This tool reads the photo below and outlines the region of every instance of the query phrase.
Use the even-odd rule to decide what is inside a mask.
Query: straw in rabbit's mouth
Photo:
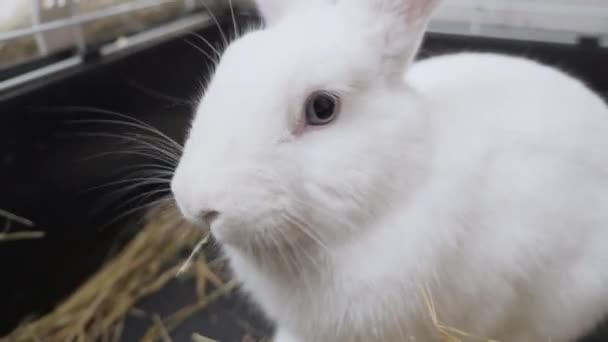
[[[431,321],[434,327],[441,337],[441,342],[462,342],[466,341],[483,342],[498,342],[500,341],[480,337],[470,333],[445,325],[439,320],[437,311],[430,290],[427,288],[422,288],[422,296],[429,312]]]

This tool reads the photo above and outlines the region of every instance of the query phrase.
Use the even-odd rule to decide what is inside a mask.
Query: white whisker
[[[219,62],[213,57],[206,51],[197,45],[193,43],[187,39],[184,38],[183,40],[189,45],[202,54],[206,57],[213,63],[217,64]]]
[[[209,42],[210,41],[199,34],[198,34],[194,32],[189,32],[189,34],[194,36],[200,40],[208,46],[213,51],[216,56],[216,58],[220,58],[221,57],[221,53],[220,52],[214,45]],[[217,63],[217,59],[211,58],[210,59],[216,63]]]
[[[167,161],[157,155],[139,150],[134,150],[128,151],[111,151],[103,152],[95,154],[85,157],[81,158],[82,161],[85,161],[93,159],[102,158],[108,156],[136,156],[150,158],[156,160],[160,162],[165,162]]]
[[[321,237],[308,228],[309,225],[302,220],[291,213],[287,211],[284,215],[291,224],[313,242],[314,242],[321,248],[326,252],[329,252],[329,249]]]
[[[192,106],[196,105],[196,101],[175,97],[147,87],[140,84],[134,80],[127,80],[126,83],[132,87],[149,96],[155,98],[165,101],[169,102],[173,106]]]
[[[307,262],[312,266],[312,270],[315,271],[321,270],[320,259],[320,255],[311,255],[309,250],[305,247],[299,246],[296,242],[292,241],[282,229],[278,229],[279,234],[283,237],[283,239],[287,245],[287,249],[291,251],[290,255],[296,260],[299,267],[297,274],[299,274],[301,279],[306,283],[308,278],[306,274],[302,274],[302,271],[307,270],[311,268],[303,267],[305,262]],[[306,284],[306,288],[311,288],[310,284]],[[306,260],[301,260],[303,256]]]
[[[233,25],[234,35],[234,39],[237,39],[238,37],[239,32],[236,19],[234,8],[232,0],[228,0],[229,6],[230,11]]]
[[[172,172],[174,171],[174,168],[172,167],[159,164],[149,163],[144,163],[142,164],[137,164],[128,166],[123,168],[123,170],[132,170],[136,171],[141,169],[146,170],[159,170],[163,171]]]
[[[172,197],[165,197],[142,205],[138,207],[128,210],[117,216],[113,219],[109,221],[106,225],[102,226],[102,229],[111,225],[131,215],[146,209],[160,205],[168,202],[172,200]]]
[[[130,198],[126,201],[122,202],[119,208],[126,207],[129,205],[139,201],[142,201],[151,197],[155,195],[168,193],[168,189],[164,188],[166,189],[157,189],[146,191]],[[131,189],[138,188],[132,186],[131,185]]]
[[[151,177],[149,178],[132,178],[122,179],[104,184],[95,186],[87,189],[86,192],[103,189],[109,187],[137,182],[135,185],[138,187],[148,185],[159,185],[163,184],[167,185],[171,183],[169,179]],[[125,190],[122,187],[121,190]]]
[[[80,119],[78,120],[69,120],[66,122],[70,123],[87,124],[91,123],[98,124],[110,124],[133,128],[139,129],[147,133],[153,134],[155,136],[148,136],[149,138],[153,138],[160,139],[165,145],[174,149],[181,152],[183,148],[181,145],[154,127],[149,125],[136,122],[125,121],[105,119]]]
[[[102,207],[106,207],[110,206],[116,209],[121,209],[126,207],[137,202],[141,202],[145,199],[150,197],[154,195],[163,194],[169,193],[168,187],[161,189],[150,190],[136,196],[129,197],[125,200],[122,200],[119,205],[115,206],[116,207],[109,205],[122,199],[129,195],[138,188],[146,186],[151,186],[156,184],[135,184],[126,188],[122,188],[111,191],[107,193],[98,201],[98,205]]]
[[[78,123],[105,123],[125,126],[140,129],[143,131],[150,133],[165,140],[167,144],[172,145],[177,150],[181,152],[182,146],[174,140],[153,126],[134,117],[109,110],[90,107],[66,106],[49,108],[46,110],[53,111],[77,112],[79,111],[87,113],[112,116],[123,119],[124,121],[119,120],[99,119],[91,119],[67,120],[67,122]]]
[[[136,137],[125,134],[119,134],[99,132],[100,133],[88,132],[82,132],[80,133],[74,133],[75,136],[91,137],[112,138],[118,139],[129,142],[133,143],[138,144],[143,148],[147,148],[151,152],[158,152],[160,157],[166,162],[175,165],[178,163],[180,157],[179,154],[175,153],[164,148],[162,148],[162,144],[155,144],[161,142],[151,137],[147,137],[143,136]]]
[[[217,18],[209,6],[207,5],[205,0],[199,0],[202,5],[208,13],[214,22],[218,29],[223,41],[226,47],[227,45],[228,47],[228,41],[224,32]]]
[[[303,201],[295,199],[291,199],[295,202],[309,210],[314,212],[318,214],[319,212],[332,220],[336,222],[336,224],[348,229],[355,232],[358,228],[358,226],[352,222],[351,222],[336,214],[326,208],[322,206],[315,206]]]
[[[288,256],[290,255],[285,254],[285,249],[281,247],[284,245],[278,239],[276,235],[272,234],[266,234],[264,238],[268,240],[269,238],[274,250],[276,250],[281,261],[278,265],[279,267],[284,266],[288,272],[293,275],[297,275],[297,264],[294,266],[293,259]],[[276,265],[276,260],[272,262]],[[280,232],[280,229],[276,230]],[[284,240],[284,235],[283,238]]]

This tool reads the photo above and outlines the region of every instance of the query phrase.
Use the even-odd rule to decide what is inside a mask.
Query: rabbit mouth
[[[251,215],[244,215],[244,213],[235,213],[231,215],[227,214],[219,214],[209,225],[210,232],[219,243],[236,247],[247,247],[261,243],[266,236],[265,235],[270,234],[266,228],[267,224],[264,219],[257,218]],[[264,217],[269,215],[255,215]]]
[[[273,211],[270,211],[247,217],[241,216],[232,217],[219,215],[209,226],[211,233],[218,242],[239,249],[262,249],[271,252],[276,249],[297,249],[302,248],[318,240],[316,237],[307,232],[309,228],[296,224],[284,216],[286,215]]]

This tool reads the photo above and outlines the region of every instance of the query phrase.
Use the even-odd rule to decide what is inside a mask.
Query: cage
[[[431,30],[438,32],[457,33],[468,35],[528,41],[535,41],[568,44],[577,44],[581,39],[588,38],[596,40],[598,45],[607,46],[608,40],[608,28],[606,20],[608,16],[608,4],[601,0],[584,0],[575,2],[566,0],[453,0],[444,2],[436,14]]]
[[[208,75],[210,62],[206,56],[212,50],[200,38],[220,47],[224,36],[260,22],[250,0],[3,0],[0,22],[0,158],[0,207],[14,230],[26,229],[31,220],[45,235],[40,239],[0,242],[0,258],[3,262],[3,275],[0,284],[0,336],[11,342],[9,333],[31,316],[48,314],[108,264],[108,258],[116,255],[141,233],[140,221],[145,211],[133,210],[151,203],[167,194],[161,184],[148,184],[143,191],[152,195],[133,201],[112,195],[122,188],[129,167],[154,163],[150,156],[138,154],[117,157],[107,152],[129,151],[115,136],[125,133],[125,127],[99,124],[110,111],[156,128],[181,143],[204,79]],[[608,2],[599,0],[444,0],[432,22],[419,58],[463,50],[490,51],[527,56],[561,68],[581,78],[594,89],[608,96]],[[272,325],[249,303],[235,291],[186,319],[168,333],[173,341],[191,341],[194,332],[219,341],[259,341],[271,335]],[[121,320],[121,341],[146,340],[147,333],[181,307],[198,300],[195,293],[196,279],[176,280],[134,304]],[[604,341],[607,335],[601,327],[583,341]],[[108,218],[121,218],[108,224]],[[99,185],[118,184],[108,188]]]

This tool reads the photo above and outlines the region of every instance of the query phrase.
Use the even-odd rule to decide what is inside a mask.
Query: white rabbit
[[[438,341],[439,337],[422,294],[425,288],[433,299],[438,318],[448,326],[500,341],[572,341],[591,331],[608,311],[608,108],[602,100],[580,82],[555,69],[528,60],[492,54],[462,53],[412,63],[437,0],[256,0],[267,25],[234,41],[227,49],[200,104],[171,187],[184,217],[201,224],[207,223],[229,257],[234,272],[252,298],[278,326],[276,342]]]

